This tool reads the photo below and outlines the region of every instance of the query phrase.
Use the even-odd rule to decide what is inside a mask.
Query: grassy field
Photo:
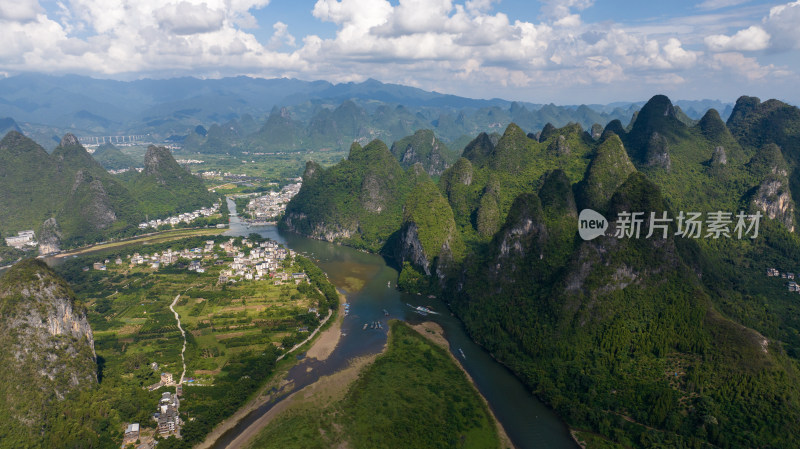
[[[193,173],[199,173],[207,171],[214,171],[227,172],[261,178],[267,181],[280,182],[288,178],[293,178],[301,176],[304,170],[306,161],[312,160],[326,167],[334,164],[346,156],[346,151],[325,151],[319,150],[266,154],[253,154],[232,156],[223,154],[204,154],[185,152],[180,150],[175,153],[176,159],[188,158],[202,160],[202,164],[193,164],[189,166]]]
[[[355,449],[400,448],[499,448],[500,442],[496,428],[479,394],[445,351],[429,341],[401,322],[392,322],[388,349],[353,382],[341,398],[335,391],[322,389],[316,400],[302,400],[277,417],[261,431],[251,444],[251,449],[282,448],[280,449],[347,447]]]
[[[308,313],[308,307],[319,305],[300,292],[294,283],[276,285],[272,279],[221,284],[217,282],[220,273],[233,260],[217,249],[216,260],[209,255],[203,262],[207,271],[201,274],[189,271],[180,263],[157,270],[147,265],[131,265],[126,256],[119,265],[114,263],[114,255],[105,255],[109,260],[106,271],[88,270],[72,280],[75,291],[88,307],[99,355],[113,365],[131,356],[141,354],[149,363],[156,362],[164,370],[178,371],[179,350],[182,340],[169,306],[176,295],[182,295],[175,308],[187,333],[187,376],[194,377],[199,384],[213,384],[215,375],[219,374],[230,358],[241,352],[264,352],[267,346],[279,346],[300,341],[303,334],[297,331],[299,327],[314,328],[318,323],[316,316]],[[148,243],[174,242],[174,249],[181,249],[181,242],[172,240],[176,235],[162,236]],[[283,269],[291,272],[300,270],[288,263]],[[139,248],[143,255],[150,251],[146,245]]]
[[[171,372],[176,380],[182,372],[180,353],[183,340],[169,306],[179,294],[175,308],[186,331],[186,352],[187,378],[180,413],[186,424],[182,430],[183,440],[165,439],[158,447],[188,448],[202,441],[212,428],[247,402],[271,377],[279,355],[308,336],[320,323],[319,317],[307,309],[312,306],[327,314],[328,301],[322,292],[334,289],[323,277],[312,273],[315,266],[305,259],[288,257],[278,263],[277,273],[308,272],[312,282],[283,281],[279,286],[270,276],[260,280],[249,280],[234,274],[228,282],[219,283],[221,271],[230,271],[235,254],[243,253],[246,258],[251,250],[243,239],[193,234],[180,240],[162,239],[155,243],[114,247],[67,260],[56,269],[68,281],[77,295],[78,307],[85,307],[93,330],[101,388],[91,392],[123,412],[97,417],[106,427],[99,434],[101,438],[119,439],[115,429],[127,422],[139,422],[145,429],[156,425],[150,418],[165,387],[149,393],[145,387],[157,383],[162,372]],[[177,252],[198,248],[196,254],[188,250],[185,255],[199,254],[204,273],[188,271],[189,259],[181,257],[171,264],[155,269],[150,264],[132,264],[134,252],[146,256],[164,252],[169,248]],[[78,407],[88,409],[98,398],[86,398]],[[92,263],[105,263],[106,270],[92,269]],[[207,240],[214,240],[213,250],[204,250]],[[221,249],[220,244],[232,241],[231,248]],[[289,357],[280,363],[288,365],[296,360]]]

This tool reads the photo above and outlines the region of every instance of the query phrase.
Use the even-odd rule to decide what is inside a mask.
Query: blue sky
[[[710,98],[731,101],[744,94],[800,103],[800,56],[800,1],[706,0],[702,1],[548,0],[540,2],[500,0],[321,0],[300,2],[288,0],[20,0],[0,4],[0,74],[7,76],[28,72],[85,74],[100,78],[126,79],[180,76],[215,77],[240,75],[348,82],[369,78],[477,98],[502,98],[565,104],[641,100],[661,92],[675,99]]]

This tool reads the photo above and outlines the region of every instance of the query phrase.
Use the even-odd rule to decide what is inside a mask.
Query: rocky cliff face
[[[400,233],[400,249],[398,258],[401,263],[407,261],[416,267],[421,268],[424,274],[430,276],[431,274],[431,265],[429,260],[419,239],[419,227],[414,222],[406,224]]]
[[[436,186],[427,175],[423,172],[403,206],[403,224],[400,230],[396,247],[389,250],[401,267],[404,262],[409,262],[417,269],[429,276],[433,274],[442,282],[455,262],[463,259],[464,245],[457,231],[451,208]]]
[[[88,388],[97,383],[96,360],[92,331],[83,308],[75,302],[74,296],[66,283],[40,261],[29,259],[16,264],[0,280],[0,342],[4,350],[0,354],[0,366],[4,370],[5,379],[0,385],[0,395],[7,400],[0,402],[0,413],[14,421],[3,424],[29,429],[33,433],[39,432],[42,418],[49,402],[62,399],[73,390]]]
[[[301,212],[287,212],[281,223],[289,230],[293,232],[301,233],[311,238],[331,242],[335,242],[347,239],[354,235],[357,231],[357,227],[355,223],[351,226],[345,226],[340,223],[312,222],[306,214]]]
[[[668,171],[671,169],[671,161],[669,153],[669,146],[666,138],[657,132],[654,132],[649,139],[646,151],[646,166],[651,167],[657,167],[662,168]]]
[[[570,155],[571,149],[567,143],[564,135],[559,135],[557,138],[552,140],[548,147],[548,151],[549,151],[560,156]]]
[[[752,204],[770,218],[780,221],[790,232],[794,232],[794,213],[795,207],[790,188],[790,184],[788,176],[788,168],[780,149],[776,144],[766,145],[757,152],[748,164],[751,173],[763,180],[756,189],[751,199]]]
[[[778,175],[769,177],[761,183],[756,192],[753,199],[753,203],[757,208],[763,212],[766,217],[780,221],[790,232],[794,232],[794,202],[792,198],[787,180],[784,173],[783,177]]]
[[[727,165],[728,161],[727,154],[723,146],[717,146],[714,150],[712,157],[710,161],[711,166],[722,166]]]
[[[38,234],[39,236],[39,250],[40,254],[48,254],[60,251],[60,246],[62,235],[60,227],[57,222],[56,219],[51,217],[44,222]]]

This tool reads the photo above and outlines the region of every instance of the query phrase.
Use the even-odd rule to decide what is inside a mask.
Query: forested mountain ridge
[[[148,214],[154,218],[190,208],[210,205],[216,198],[209,194],[201,180],[180,167],[167,148],[150,147],[145,158],[146,171],[122,178],[110,174],[85,149],[72,134],[66,134],[52,154],[48,154],[43,148],[17,131],[10,131],[0,142],[0,219],[0,233],[8,237],[22,230],[34,230],[39,239],[48,243],[42,252],[57,251],[60,245],[74,245],[99,241],[110,235],[129,235]]]
[[[28,259],[15,265],[0,278],[0,340],[4,348],[0,355],[0,364],[6,377],[0,385],[0,408],[3,418],[0,422],[0,447],[40,447],[46,437],[43,432],[49,409],[55,408],[55,404],[74,391],[85,390],[97,384],[97,369],[92,330],[87,320],[85,309],[79,304],[67,283],[41,262],[34,259]]]
[[[303,177],[303,186],[297,196],[287,206],[282,225],[293,231],[328,241],[346,241],[352,245],[378,251],[398,228],[402,218],[402,208],[405,197],[410,191],[415,181],[415,177],[412,171],[405,172],[383,142],[376,140],[363,147],[357,143],[352,143],[348,158],[327,169],[310,162],[306,167]]]
[[[458,156],[456,152],[450,150],[444,142],[437,138],[432,130],[418,130],[412,135],[399,140],[393,143],[390,150],[395,157],[399,160],[404,167],[408,167],[417,163],[421,163],[426,172],[432,176],[440,176],[444,170],[454,163]]]
[[[138,205],[125,187],[88,154],[73,135],[67,133],[52,154],[48,154],[44,149],[18,132],[11,131],[0,142],[0,159],[2,166],[0,176],[0,189],[3,193],[1,201],[0,229],[6,235],[25,229],[41,230],[48,219],[65,241],[92,241],[105,232],[113,232],[133,224],[138,217],[137,209]]]
[[[233,119],[222,125],[212,125],[206,137],[193,132],[184,133],[182,144],[186,150],[207,153],[221,153],[295,151],[311,149],[346,150],[354,140],[363,146],[375,139],[402,144],[403,148],[393,151],[401,162],[411,138],[422,130],[426,130],[435,137],[417,136],[415,142],[425,158],[432,156],[438,172],[442,170],[438,157],[444,158],[448,166],[456,156],[446,150],[448,146],[462,146],[467,138],[482,131],[491,132],[502,129],[512,122],[528,127],[540,127],[548,123],[565,124],[575,121],[587,128],[598,122],[604,124],[615,119],[629,119],[634,111],[618,109],[608,113],[597,113],[584,106],[575,109],[550,105],[533,111],[518,102],[506,107],[495,105],[474,109],[456,111],[434,108],[421,109],[403,105],[362,103],[346,100],[340,104],[316,103],[273,108],[257,131],[252,130],[252,117],[246,116],[240,120]],[[409,154],[406,167],[417,161]],[[428,146],[436,147],[440,150],[431,152]],[[424,159],[423,165],[431,164]]]
[[[439,241],[462,241],[468,257],[443,271],[432,270],[429,259],[407,255],[420,254],[421,240],[401,237],[411,226],[393,218],[396,236],[370,248],[388,254],[401,268],[400,285],[412,291],[437,291],[446,297],[471,334],[561,414],[573,428],[587,430],[621,447],[691,447],[709,444],[718,447],[792,447],[798,445],[800,325],[796,295],[765,277],[767,267],[793,271],[800,256],[800,240],[793,231],[796,223],[792,184],[798,158],[788,135],[800,121],[793,119],[796,108],[771,100],[765,110],[746,97],[740,99],[727,125],[713,109],[696,122],[687,122],[666,96],[656,96],[641,109],[627,129],[613,121],[596,137],[577,126],[545,127],[540,133],[527,133],[513,123],[496,142],[483,133],[465,148],[461,158],[441,175],[438,194],[426,193],[441,223],[434,227]],[[674,218],[682,211],[763,214],[757,239],[676,237],[677,222],[670,222],[666,238],[643,238],[650,230],[646,222],[638,239],[616,238],[615,216],[626,211],[665,213]],[[612,222],[605,236],[585,243],[577,235],[577,212],[587,206],[600,212]],[[766,133],[762,116],[780,111],[782,125]],[[312,204],[300,201],[289,206],[295,214],[315,213]],[[324,192],[334,196],[340,185],[329,177]],[[448,202],[450,211],[440,212],[439,195]],[[306,194],[324,191],[311,183]],[[454,225],[458,238],[448,237]]]

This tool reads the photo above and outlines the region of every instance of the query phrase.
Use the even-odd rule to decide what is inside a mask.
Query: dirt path
[[[186,367],[184,354],[186,349],[186,337],[185,332],[181,325],[179,314],[174,310],[174,307],[180,298],[180,294],[178,294],[173,301],[169,308],[173,312],[177,322],[177,325],[181,333],[183,340],[183,346],[181,352],[181,356],[183,368],[178,385],[182,385],[186,372]]]
[[[234,415],[218,424],[195,449],[210,449],[222,435],[233,427],[249,413],[274,399],[273,394],[265,393],[275,388],[280,391],[290,387],[285,379],[286,372],[279,374],[263,388],[259,394],[247,404],[239,409]],[[341,326],[343,319],[343,313],[339,313],[335,322],[330,328],[321,333],[319,338],[314,343],[307,353],[307,357],[325,361],[338,343],[341,335]],[[296,395],[299,391],[282,400],[263,416],[250,425],[247,429],[228,446],[228,448],[240,447],[254,436],[268,423],[291,403],[290,399]],[[330,317],[331,313],[306,341],[310,340]],[[344,297],[340,295],[340,302],[344,302]],[[306,342],[294,346],[293,350]],[[315,384],[313,384],[300,391],[304,391]]]
[[[333,311],[329,309],[328,314],[325,318],[320,324],[306,339],[299,343],[298,343],[285,353],[280,356],[276,359],[276,362],[281,360],[288,355],[311,340],[327,322],[333,314]]]

